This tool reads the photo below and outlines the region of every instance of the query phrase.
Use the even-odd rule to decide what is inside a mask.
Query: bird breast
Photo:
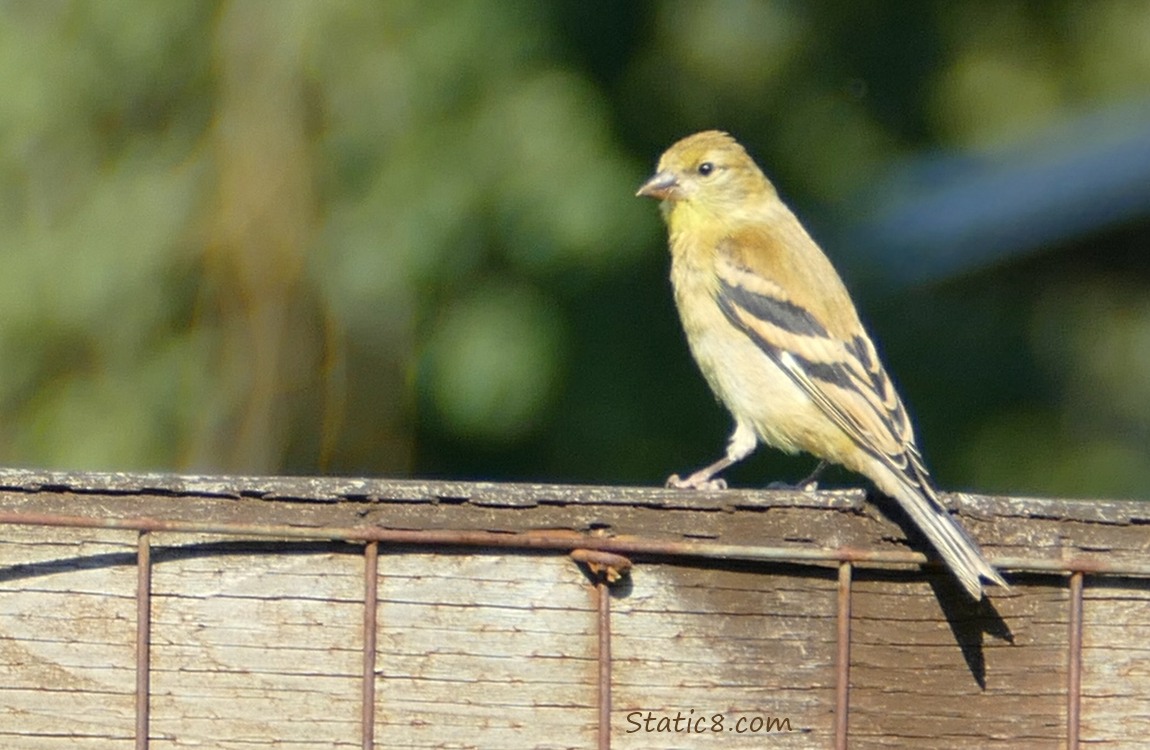
[[[776,448],[792,453],[802,450],[816,453],[828,436],[815,433],[815,428],[826,423],[817,407],[780,367],[747,336],[729,322],[716,301],[717,276],[693,265],[690,255],[673,256],[671,277],[675,300],[692,354],[713,392],[737,420],[751,426],[760,440]]]

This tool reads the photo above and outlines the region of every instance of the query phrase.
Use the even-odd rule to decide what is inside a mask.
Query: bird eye
[[[708,161],[700,164],[697,169],[698,173],[703,176],[707,176],[711,174],[714,170],[714,164]]]

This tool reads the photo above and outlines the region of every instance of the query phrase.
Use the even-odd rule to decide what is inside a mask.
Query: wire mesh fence
[[[0,677],[0,738],[19,747],[238,747],[269,741],[297,747],[658,747],[719,735],[725,748],[774,747],[878,747],[910,740],[918,747],[1135,746],[1150,722],[1147,535],[1142,505],[963,497],[964,518],[1015,585],[978,604],[970,601],[858,493],[743,492],[695,493],[636,488],[448,483],[373,480],[79,475],[0,473]]]

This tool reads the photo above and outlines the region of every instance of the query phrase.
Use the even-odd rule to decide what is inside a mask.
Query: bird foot
[[[801,480],[793,484],[778,481],[770,483],[767,487],[769,489],[777,489],[807,492],[815,492],[818,488],[818,478],[829,465],[826,460],[820,460],[818,464],[810,474]]]
[[[772,482],[767,485],[767,489],[776,490],[787,490],[805,492],[814,492],[818,490],[818,480],[812,480],[795,483],[790,483],[779,481]]]
[[[700,473],[695,473],[685,479],[681,479],[678,474],[671,475],[666,481],[665,486],[670,488],[685,489],[690,489],[708,491],[723,490],[727,489],[727,482],[721,478],[711,478],[710,476]]]

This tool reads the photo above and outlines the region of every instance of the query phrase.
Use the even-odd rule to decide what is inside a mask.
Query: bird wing
[[[718,281],[716,301],[729,321],[746,335],[862,450],[872,455],[937,504],[923,461],[914,443],[913,430],[905,409],[861,324],[846,339],[833,335],[815,313],[794,301],[781,285],[744,264],[735,238],[728,238],[720,249],[716,263]]]

